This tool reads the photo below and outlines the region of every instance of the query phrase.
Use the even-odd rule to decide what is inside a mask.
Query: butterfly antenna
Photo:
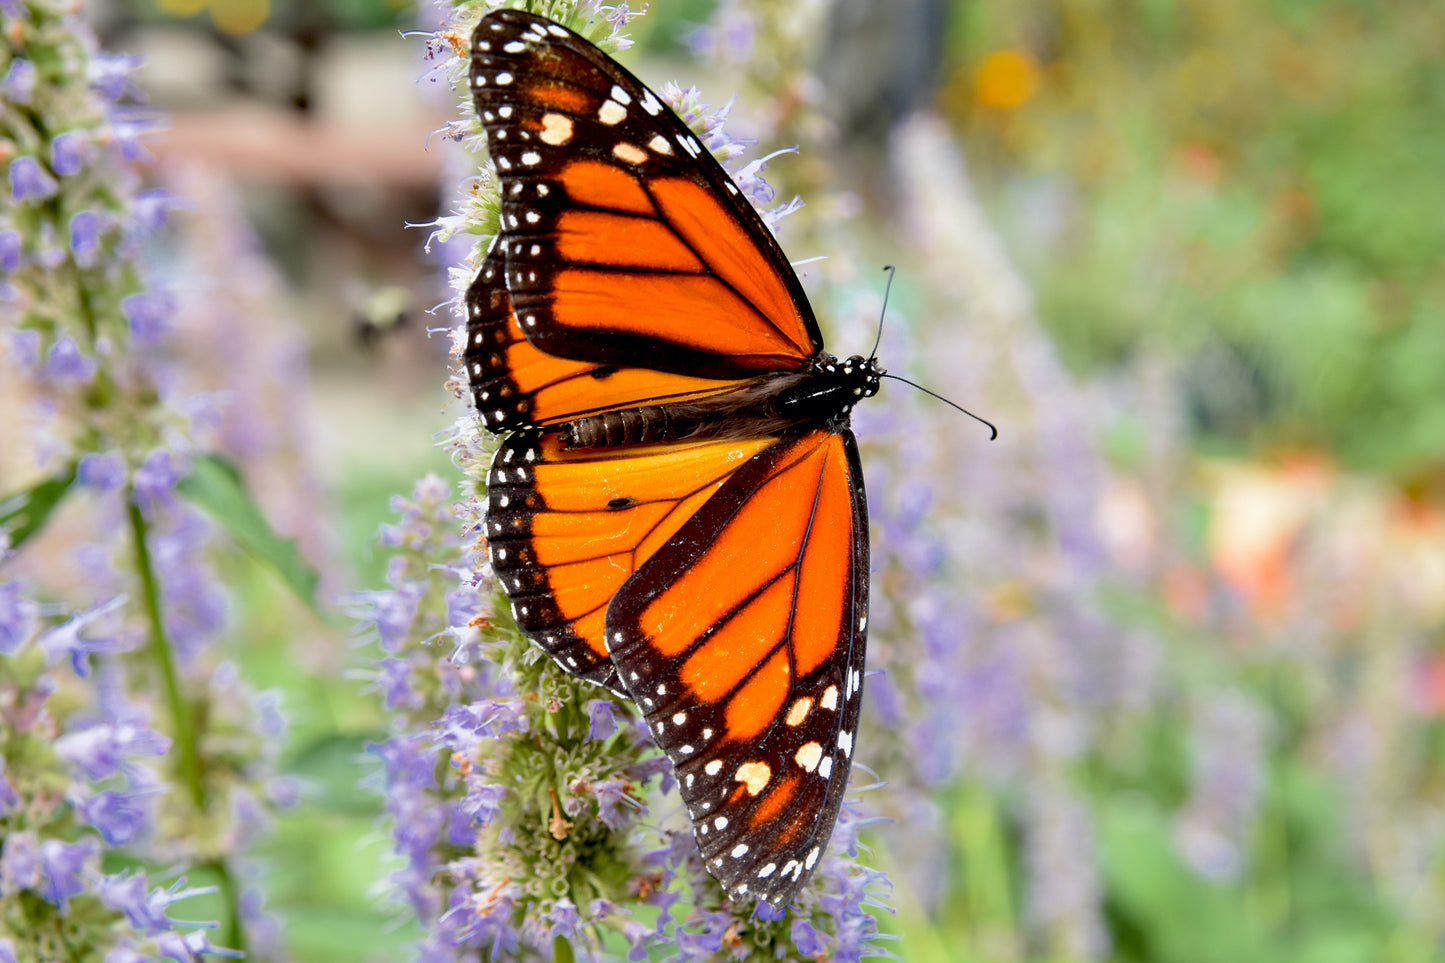
[[[882,377],[900,381],[913,387],[947,404],[990,428],[991,432],[990,440],[996,439],[998,434],[997,428],[989,421],[964,408],[952,401],[926,388],[900,376],[884,373]]]
[[[870,362],[876,358],[878,348],[881,343],[881,337],[883,322],[888,300],[896,270],[895,265],[887,265],[884,269],[889,275],[885,288],[885,292],[882,310],[880,312],[880,319],[874,347],[869,357]]]

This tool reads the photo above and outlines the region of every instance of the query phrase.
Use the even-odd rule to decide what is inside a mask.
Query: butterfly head
[[[882,377],[886,372],[879,364],[876,358],[866,358],[856,355],[841,361],[834,363],[842,379],[853,388],[855,397],[859,398],[870,397],[877,394]]]

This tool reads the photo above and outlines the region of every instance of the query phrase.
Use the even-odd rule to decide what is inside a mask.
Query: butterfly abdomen
[[[775,435],[793,427],[824,424],[844,419],[857,399],[875,394],[881,370],[874,361],[856,357],[840,363],[825,353],[803,371],[766,374],[737,389],[707,398],[620,409],[578,419],[561,426],[562,441],[566,448],[608,448],[673,441],[728,438],[754,438]]]

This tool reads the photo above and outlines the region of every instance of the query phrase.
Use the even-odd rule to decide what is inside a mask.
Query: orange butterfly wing
[[[795,275],[760,217],[690,131],[636,78],[573,33],[522,11],[504,10],[485,17],[473,37],[472,93],[501,182],[500,231],[467,298],[468,328],[464,358],[484,425],[497,432],[625,407],[722,392],[761,372],[799,370],[822,348],[818,327]]]
[[[735,895],[751,894],[784,905],[809,877],[832,830],[848,775],[861,702],[868,585],[867,520],[861,472],[852,433],[820,429],[784,438],[753,458],[622,586],[606,613],[612,660],[645,713],[655,738],[672,759],[707,867]]]
[[[506,262],[495,246],[468,292],[467,343],[461,356],[469,377],[475,404],[487,428],[500,433],[531,425],[549,425],[618,408],[704,397],[735,388],[740,382],[690,377],[647,369],[560,358],[543,352],[528,341],[515,314],[509,292],[499,280]]]
[[[657,742],[673,760],[708,869],[731,890],[785,904],[809,878],[832,831],[846,785],[861,699],[868,578],[867,523],[859,459],[844,411],[816,427],[760,430],[749,419],[778,418],[741,401],[725,439],[569,450],[549,427],[602,412],[745,392],[771,374],[810,370],[827,357],[808,302],[776,241],[733,182],[688,129],[636,78],[575,34],[532,14],[504,9],[485,16],[473,36],[472,90],[502,187],[501,228],[467,297],[468,329],[463,356],[484,425],[509,432],[489,471],[487,526],[492,561],[520,628],[567,670],[639,701]]]
[[[568,671],[630,697],[629,689],[619,681],[604,638],[607,604],[635,571],[678,531],[735,471],[771,443],[771,439],[696,442],[621,449],[568,450],[559,446],[555,433],[522,432],[511,435],[497,452],[489,472],[487,530],[491,563],[511,600],[512,613],[519,627]]]

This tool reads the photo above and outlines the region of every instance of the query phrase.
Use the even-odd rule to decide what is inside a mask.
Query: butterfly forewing
[[[787,903],[812,872],[828,839],[846,786],[861,700],[868,576],[865,505],[856,449],[851,433],[820,429],[783,440],[750,460],[622,588],[607,611],[608,642],[623,683],[644,710],[655,739],[671,757],[707,868],[736,895],[753,894],[778,905]]]
[[[512,307],[511,296],[501,278],[506,264],[497,241],[466,295],[468,324],[463,358],[477,410],[490,431],[503,432],[533,425],[545,426],[622,407],[701,398],[737,387],[737,382],[697,378],[647,369],[567,359],[545,353],[528,342]]]
[[[734,380],[767,371],[800,369],[822,346],[817,327],[793,272],[776,270],[784,257],[759,217],[692,133],[640,81],[568,30],[520,11],[500,11],[484,18],[473,39],[472,90],[502,186],[501,232],[496,246],[505,260],[505,282],[521,329],[530,343],[554,356],[719,380]]]

